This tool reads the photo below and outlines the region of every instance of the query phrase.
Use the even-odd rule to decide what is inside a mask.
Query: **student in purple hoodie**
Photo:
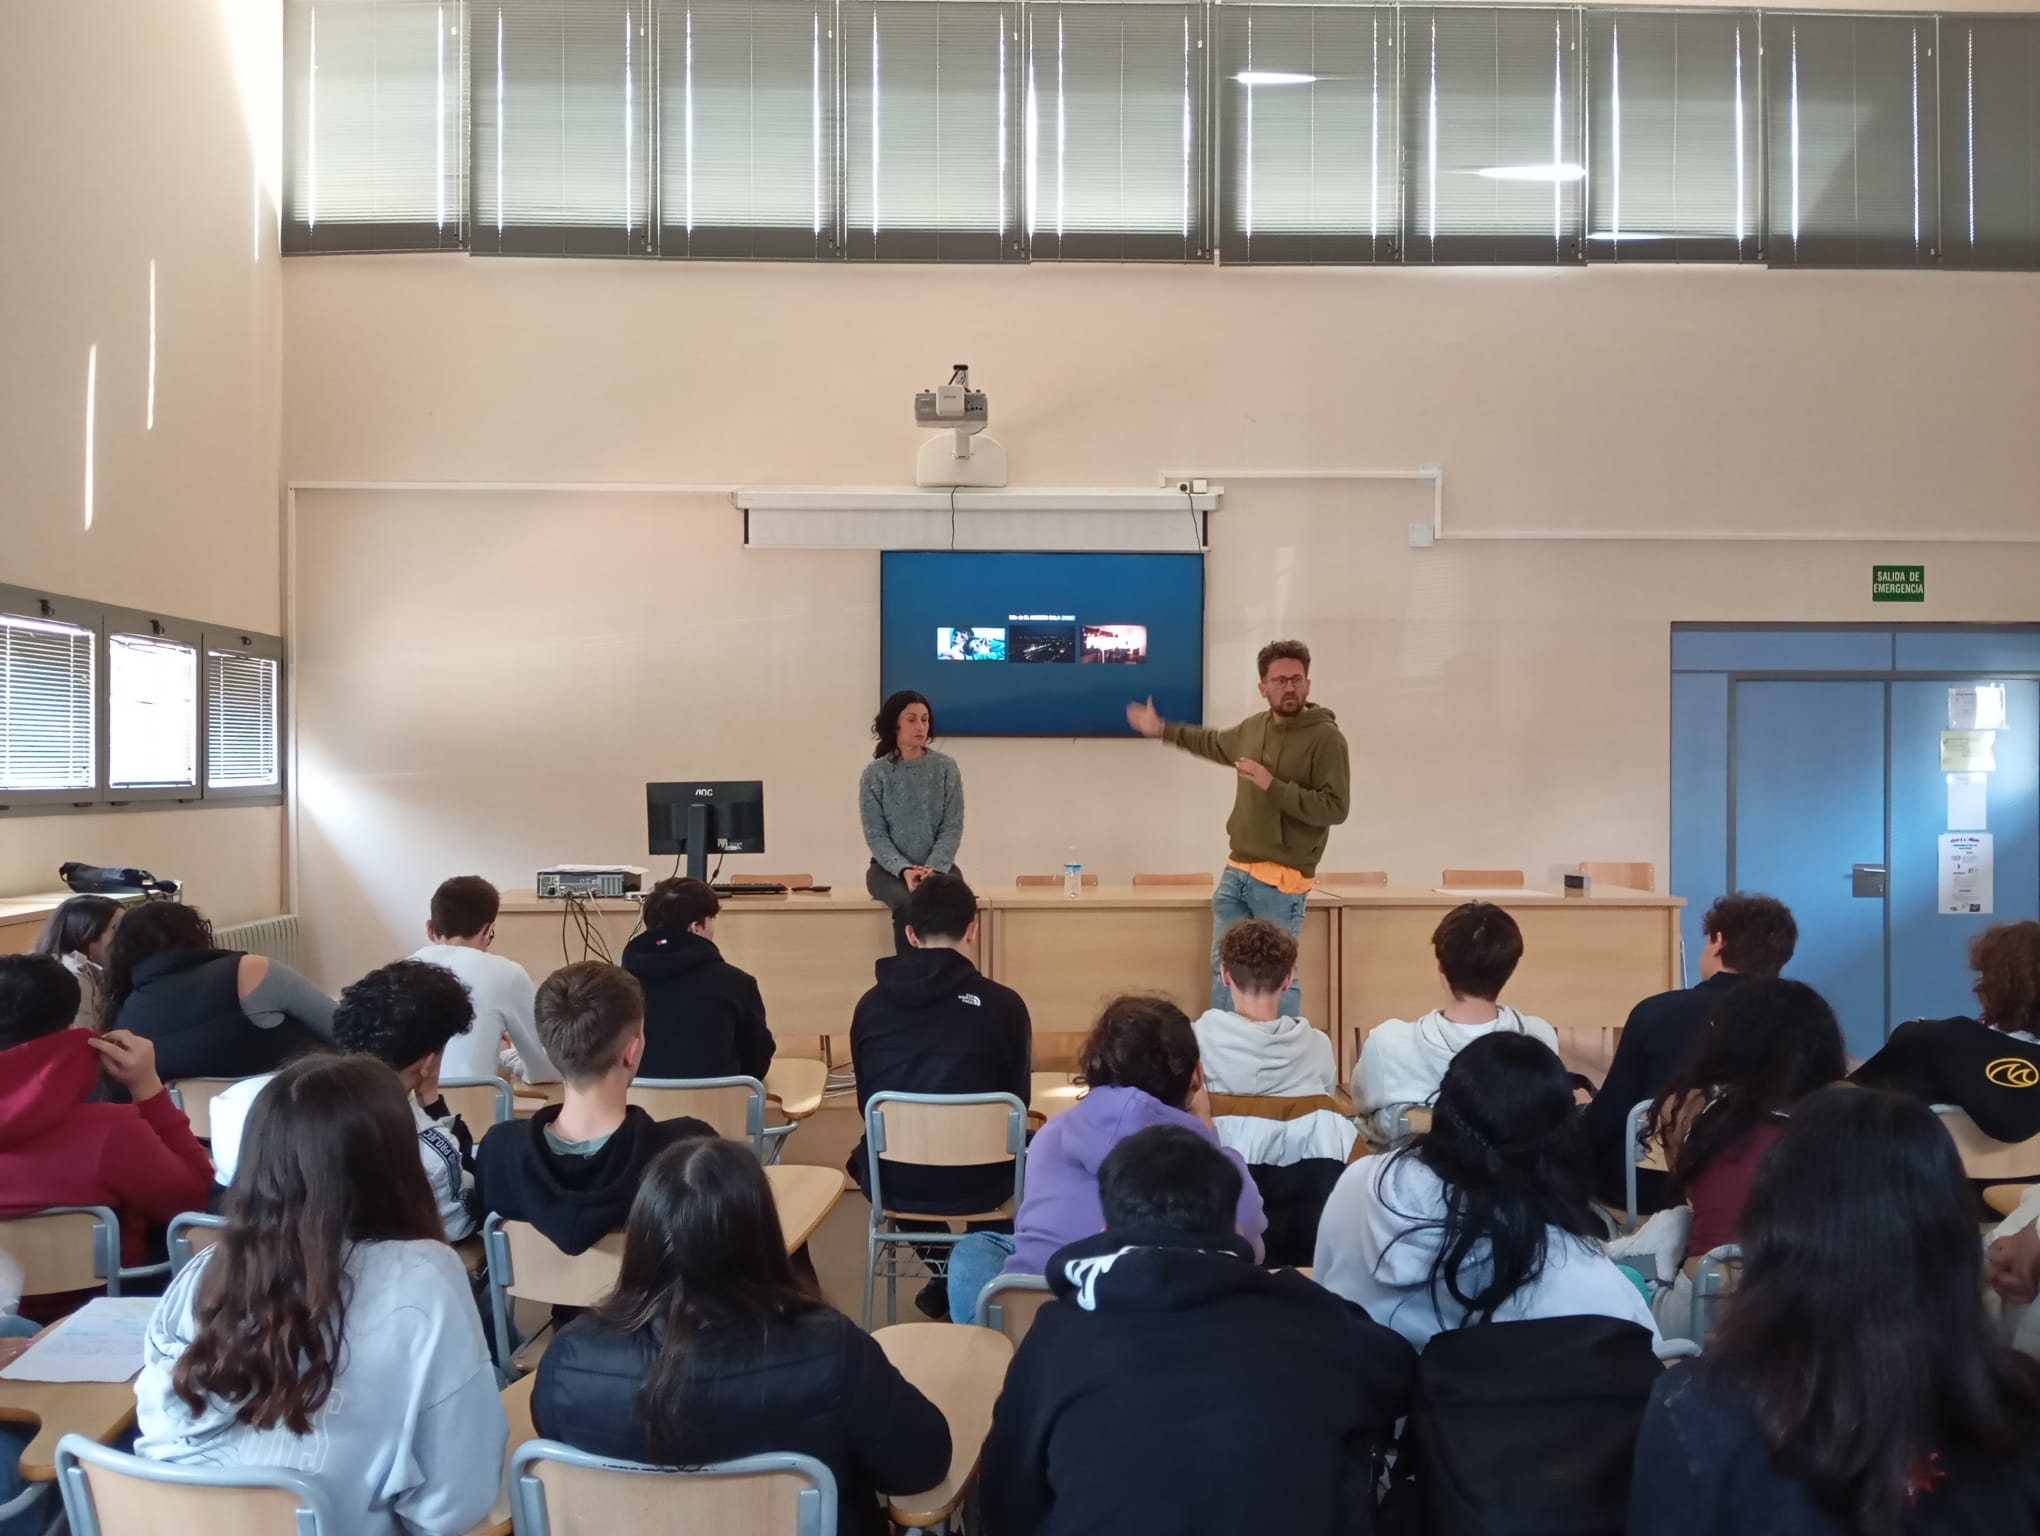
[[[990,1233],[973,1234],[954,1248],[950,1268],[950,1316],[961,1321],[974,1317],[977,1294],[997,1273],[1042,1274],[1052,1253],[1105,1227],[1097,1176],[1106,1156],[1124,1138],[1153,1125],[1181,1126],[1219,1147],[1200,1066],[1195,1032],[1186,1014],[1165,998],[1128,994],[1108,1003],[1080,1049],[1078,1078],[1089,1090],[1073,1107],[1052,1119],[1033,1137],[1028,1154],[1024,1194],[1012,1238]],[[1266,1220],[1258,1191],[1238,1154],[1226,1149],[1225,1156],[1239,1166],[1243,1180],[1236,1213],[1237,1230],[1261,1260]]]

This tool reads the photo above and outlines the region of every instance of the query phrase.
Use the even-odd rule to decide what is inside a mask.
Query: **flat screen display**
[[[911,688],[930,698],[940,734],[960,736],[1124,736],[1126,703],[1151,696],[1166,719],[1202,722],[1204,558],[1196,554],[1085,554],[885,552],[881,569],[881,687],[884,694]]]

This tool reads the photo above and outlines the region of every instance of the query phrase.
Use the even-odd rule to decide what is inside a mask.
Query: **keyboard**
[[[788,894],[789,888],[785,883],[775,882],[715,882],[711,887],[718,896],[774,895]]]

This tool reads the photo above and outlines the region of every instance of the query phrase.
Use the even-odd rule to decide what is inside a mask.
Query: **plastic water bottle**
[[[1064,893],[1067,898],[1075,899],[1080,895],[1082,884],[1082,870],[1075,845],[1070,845],[1067,850],[1064,872]]]

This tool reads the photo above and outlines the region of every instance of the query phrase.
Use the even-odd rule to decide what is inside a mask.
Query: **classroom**
[[[0,1533],[625,1531],[1054,1533],[1285,1528],[1404,1535],[2040,1532],[2040,436],[2040,9],[1323,0],[0,0],[0,295]]]

